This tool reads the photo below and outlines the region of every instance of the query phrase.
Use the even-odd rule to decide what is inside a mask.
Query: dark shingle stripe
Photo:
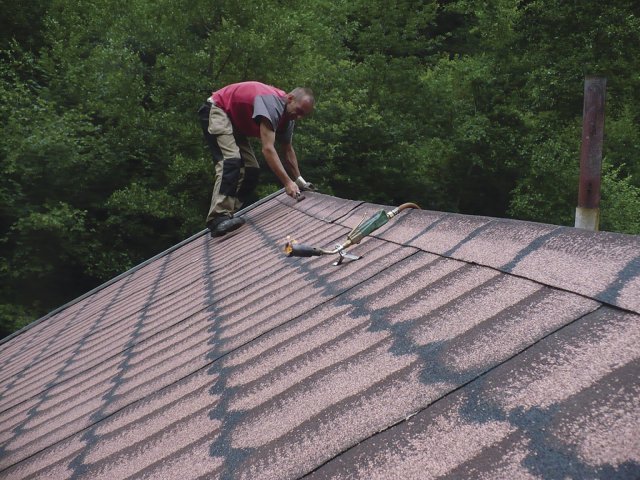
[[[126,384],[125,375],[130,361],[131,351],[129,350],[124,352],[124,360],[118,367],[117,373],[111,380],[112,386],[101,398],[99,410],[91,415],[92,421],[99,421],[109,410],[110,404],[116,395],[121,384]],[[131,334],[130,344],[134,344],[137,340],[137,336],[143,329],[149,318],[146,311],[142,309]],[[71,461],[71,465],[74,469],[74,473],[71,478],[76,478],[85,468],[84,461],[86,454],[85,450]],[[172,257],[172,252],[163,258],[161,262],[160,268],[157,268],[157,284],[162,277],[166,269],[166,266],[170,261]],[[83,432],[83,439],[87,444],[91,444],[96,438],[95,432],[91,428]],[[153,299],[157,297],[158,293],[156,289],[152,289],[149,293],[149,298]]]
[[[83,347],[84,338],[76,344],[75,349],[65,358],[53,357],[62,364],[62,369],[51,372],[46,376],[47,368],[51,369],[56,363],[51,361],[51,357],[38,362],[34,362],[37,366],[25,372],[20,376],[22,381],[14,383],[14,388],[20,389],[21,394],[13,397],[14,402],[10,404],[4,404],[0,417],[3,421],[3,428],[0,430],[3,434],[0,438],[4,438],[4,434],[7,428],[13,428],[17,425],[11,421],[11,427],[5,423],[8,416],[15,416],[17,412],[16,407],[26,400],[37,395],[42,396],[34,402],[30,402],[27,406],[31,415],[35,413],[38,409],[38,405],[49,400],[51,389],[57,385],[66,376],[66,372],[78,361],[76,357]],[[101,321],[108,314],[112,304],[108,304],[104,310],[102,315],[90,324],[93,329],[97,329]],[[13,436],[19,434],[19,430],[13,432]]]
[[[78,365],[78,369],[72,369],[67,365],[57,374],[55,378],[46,384],[47,389],[57,385],[62,382],[82,374],[86,371],[96,366],[100,366],[105,360],[119,355],[124,349],[128,348],[125,342],[129,337],[130,333],[127,331],[117,332],[121,325],[126,324],[127,317],[121,319],[116,323],[112,325],[115,335],[110,335],[110,342],[106,344],[102,342],[104,346],[83,345],[82,342],[76,345],[83,347],[78,351],[72,353],[73,363]],[[166,323],[158,321],[154,325],[155,330],[151,329],[140,333],[139,341],[141,342],[151,338],[164,328],[168,328]],[[164,311],[162,315],[158,315],[157,319],[165,318],[171,322],[178,322],[180,317],[173,316],[172,313],[176,308],[180,308],[180,304],[170,300],[171,308]],[[70,359],[65,360],[64,357],[60,357],[52,365],[61,364],[67,364]],[[193,297],[186,294],[180,298],[181,302],[190,302]],[[202,305],[196,305],[193,310],[199,310],[205,307]],[[37,382],[43,380],[40,378],[35,378],[32,382]],[[33,392],[27,391],[24,395],[31,395]],[[154,309],[149,309],[149,314],[152,315]],[[155,308],[163,308],[162,305]],[[97,341],[100,337],[94,337]],[[90,337],[86,336],[83,341]],[[117,342],[120,336],[121,341]]]
[[[318,325],[312,325],[312,328],[286,340],[279,339],[280,343],[259,356],[259,363],[255,358],[248,362],[237,365],[231,371],[228,385],[236,387],[241,386],[249,392],[242,392],[242,396],[258,390],[257,386],[273,385],[272,376],[285,381],[292,381],[291,371],[295,371],[295,376],[301,375],[300,368],[310,364],[309,358],[327,357],[333,354],[346,355],[353,346],[345,345],[345,341],[350,339],[368,325],[368,320],[364,317],[353,319],[341,311],[341,315],[333,317],[328,321],[324,321]],[[301,351],[298,347],[302,345],[309,349]],[[332,324],[331,331],[325,327]],[[230,365],[225,361],[225,367]]]
[[[321,211],[317,214],[313,213],[313,206],[318,204],[317,202],[307,203],[306,200],[292,205],[282,197],[278,200],[286,205],[290,205],[290,208],[303,212],[310,216],[316,217],[324,221],[332,223],[344,216],[348,214],[359,206],[364,203],[360,201],[338,199],[333,197],[320,194],[309,194],[313,199],[317,199],[321,201],[323,206]]]
[[[135,443],[129,442],[124,449],[122,443],[115,446],[118,450],[98,461],[89,454],[86,459],[88,465],[82,469],[81,475],[85,478],[109,480],[115,478],[124,478],[135,475],[138,471],[151,465],[159,460],[175,453],[198,442],[200,438],[209,435],[214,439],[217,432],[210,425],[208,413],[212,405],[206,405],[197,411],[183,417],[159,430],[154,429],[147,435],[142,437]],[[73,475],[78,475],[76,468]],[[135,463],[130,461],[136,459]]]
[[[118,437],[119,432],[128,431],[139,434],[144,437],[146,431],[141,427],[148,423],[163,422],[168,408],[176,408],[183,402],[187,400],[195,401],[195,399],[201,400],[202,394],[207,396],[211,377],[204,372],[200,371],[165,389],[105,419],[96,427],[100,437],[104,436],[109,442]],[[21,476],[30,473],[38,464],[38,457],[46,457],[50,463],[50,469],[45,469],[43,473],[48,473],[52,470],[62,470],[67,473],[58,476],[62,478],[69,477],[72,472],[68,469],[72,459],[82,451],[93,448],[96,444],[87,446],[83,438],[83,433],[79,432],[21,462],[11,469],[13,471],[22,472]],[[127,445],[120,444],[115,446],[126,449]]]
[[[68,430],[64,430],[64,426],[62,426],[63,430],[63,432],[58,434],[59,435],[64,436],[63,437],[68,434]],[[19,453],[20,455],[24,455],[25,454],[27,449],[23,448],[22,448]],[[77,414],[79,409],[76,406],[76,410],[75,408],[73,412]],[[158,270],[158,271],[159,276],[162,272],[162,270]],[[24,437],[29,438],[28,436],[24,435],[23,434]],[[134,330],[133,335],[135,335],[135,331]],[[55,424],[55,420],[54,422],[50,422]],[[29,432],[31,435],[31,430]],[[126,365],[126,361],[125,359],[125,363]],[[39,435],[39,437],[43,437],[41,436]],[[140,325],[140,321],[139,324],[137,325]],[[112,391],[113,390],[109,391],[112,392]]]
[[[279,455],[282,455],[282,451],[284,447],[282,443],[278,443],[277,448]],[[269,473],[269,471],[258,472],[258,476],[263,475],[268,477]],[[322,424],[322,420],[318,419],[315,419],[314,424]],[[355,289],[353,292],[354,295],[357,296],[357,290],[359,289]],[[362,286],[358,288],[364,289],[366,287]],[[353,411],[350,409],[345,409],[349,412]],[[405,412],[405,414],[411,414],[410,410],[409,412]],[[286,475],[292,474],[295,472],[290,472]],[[444,382],[445,386],[449,382]],[[453,378],[457,377],[453,374]],[[340,435],[337,435],[338,438],[340,438]],[[252,464],[253,468],[254,467],[256,466]],[[258,458],[263,458],[259,456],[258,456]],[[337,423],[342,423],[338,421]],[[359,400],[355,400],[353,401],[357,401]],[[273,447],[274,449],[277,447]],[[427,361],[427,359],[424,360]],[[426,357],[429,358],[431,357]],[[331,414],[326,414],[329,415]]]
[[[272,259],[281,258],[282,216],[275,208],[270,222],[260,218],[240,235],[259,249],[237,256],[233,251],[233,261],[206,271],[216,272],[201,289],[207,308],[189,323],[160,326],[153,337],[131,344],[125,365],[114,366],[123,383],[107,407],[99,407],[103,418],[92,417],[95,423],[81,434],[71,434],[10,469],[15,472],[50,457],[61,476],[133,475],[186,470],[203,454],[202,437],[210,442],[205,462],[193,476],[215,475],[220,478],[281,478],[301,476],[335,458],[334,464],[359,449],[352,446],[377,440],[376,431],[400,429],[406,417],[449,401],[468,386],[488,377],[500,363],[513,361],[533,345],[543,343],[581,315],[587,315],[598,304],[583,297],[551,289],[518,277],[502,278],[498,271],[442,258],[369,237],[353,250],[366,255],[363,260],[337,268],[330,265],[332,258],[284,259],[280,270]],[[170,428],[136,421],[136,410],[172,391],[180,399],[186,394],[181,387],[197,377],[212,381],[212,388],[199,390],[189,401],[213,408],[191,425],[184,415]],[[464,461],[473,458],[474,439],[489,448],[515,428],[511,423],[459,423],[470,452]],[[225,317],[237,310],[236,295],[227,286],[225,273],[242,271],[253,280],[252,286],[242,293],[247,298],[260,298],[265,307],[239,319]],[[115,418],[131,418],[120,432],[146,431],[152,440],[138,442],[132,456],[115,449],[117,436],[104,429]],[[276,272],[298,280],[299,288],[313,291],[304,299],[284,283],[269,295],[287,302],[280,311],[260,283],[269,284]],[[304,213],[310,236],[304,243],[315,244],[327,231],[325,220],[315,220]],[[149,318],[181,317],[187,304],[154,312]],[[491,229],[486,229],[461,244],[455,254],[464,254]],[[163,443],[170,431],[182,439],[175,444]],[[74,444],[80,448],[86,443],[86,452],[68,455]],[[303,202],[289,207],[283,199],[281,208],[303,209]],[[205,249],[205,263],[218,260]],[[187,437],[185,429],[208,431]],[[352,327],[335,331],[338,320]],[[520,303],[500,302],[502,294]],[[491,350],[481,346],[498,341]],[[330,210],[309,204],[307,209]],[[203,245],[225,245],[214,240]],[[111,472],[109,459],[117,462]],[[264,213],[262,205],[253,212]],[[158,290],[159,298],[169,294]],[[479,316],[467,316],[471,310]]]
[[[118,319],[119,315],[114,315],[115,318],[117,318],[116,322],[105,328],[115,327],[117,328],[117,324],[123,322],[127,320],[127,318],[119,318]],[[83,346],[82,350],[86,350],[95,353],[96,346],[90,343]],[[113,346],[113,342],[114,338],[112,334],[108,334],[112,341],[110,345],[111,350],[114,350]],[[96,343],[104,343],[99,336],[94,336]],[[187,286],[191,286],[196,281],[190,280]],[[83,337],[82,338],[83,343],[87,342],[87,338]],[[102,315],[106,314],[102,310]],[[173,300],[169,299],[168,301],[170,302]],[[111,304],[108,308],[112,308]],[[116,349],[120,347],[116,345]],[[58,356],[59,356],[61,352],[58,352]],[[128,335],[126,332],[123,334]],[[172,295],[172,293],[167,295]],[[50,368],[50,365],[47,366]],[[100,332],[103,333],[105,332]],[[87,364],[82,364],[85,365]]]
[[[584,431],[585,425],[577,422],[581,418],[603,419],[592,408],[609,408],[618,401],[622,422],[631,420],[639,404],[632,405],[640,389],[637,375],[638,359],[630,363],[620,354],[630,349],[618,342],[639,341],[637,319],[602,308],[556,331],[515,357],[438,402],[427,410],[369,439],[326,465],[309,478],[387,478],[390,473],[409,479],[420,472],[424,479],[447,473],[453,478],[510,478],[533,475],[544,478],[568,475],[572,478],[635,478],[638,472],[638,463],[621,461],[618,467],[606,464],[599,466],[587,463],[584,453],[578,456],[574,446],[564,442],[560,431],[567,428]],[[566,370],[566,364],[573,359],[574,348],[587,348],[593,344],[593,334],[603,329],[602,315],[613,315],[614,320],[635,329],[630,339],[623,340],[624,334],[617,336],[617,342],[598,333],[599,343],[612,355],[624,360],[613,370],[604,367],[605,376],[590,376],[574,394],[564,395],[562,383],[571,385],[575,373],[584,377],[584,363],[576,361],[573,372]],[[481,449],[468,450],[454,447],[470,440],[470,435],[481,433],[485,426],[484,438],[490,437]],[[520,392],[511,385],[520,383],[520,391],[534,393],[533,405],[525,410],[519,401],[507,400]],[[535,399],[547,399],[555,393],[563,393],[561,397],[547,401],[548,405],[540,405]],[[594,434],[607,435],[611,426],[605,423]],[[551,385],[551,389],[540,389],[535,382],[536,378]],[[614,449],[623,452],[626,439],[622,438]],[[600,445],[586,442],[585,447],[597,452]],[[623,385],[626,392],[617,398],[609,392],[620,392]],[[606,357],[596,362],[602,364],[612,361]],[[453,447],[448,456],[443,449]],[[554,374],[565,381],[560,384]],[[605,389],[605,381],[613,384]],[[523,398],[530,399],[525,392]]]
[[[48,369],[50,357],[46,355],[50,346],[55,340],[57,336],[51,336],[48,344],[37,352],[23,352],[19,357],[17,354],[10,356],[13,362],[14,368],[7,368],[7,375],[2,381],[0,400],[0,419],[5,410],[11,407],[5,407],[6,393],[19,387],[23,389],[25,383],[29,384],[34,372]],[[67,322],[67,325],[74,321],[74,317],[72,315]],[[80,309],[78,315],[83,311]]]
[[[16,355],[12,355],[12,360],[18,369],[26,369],[31,366],[31,362],[36,363],[36,360],[32,360],[33,356],[37,358],[38,366],[56,354],[55,350],[60,342],[67,337],[72,330],[81,313],[82,315],[84,328],[92,328],[94,324],[85,325],[90,321],[84,320],[93,301],[87,301],[75,305],[56,321],[52,318],[51,324],[48,322],[37,326],[34,330],[34,338],[38,338],[44,331],[50,336],[47,342],[40,344],[27,340],[23,348],[18,351]],[[11,373],[15,373],[15,368],[6,368],[2,372]],[[100,316],[104,316],[104,311],[102,311]]]
[[[636,257],[628,261],[618,273],[613,281],[600,292],[595,295],[596,298],[613,305],[621,304],[626,305],[636,306],[634,310],[636,313],[640,313],[640,299],[634,297],[634,289],[629,286],[634,284],[640,287],[640,253]]]
[[[258,407],[262,410],[269,409],[269,404],[278,403],[291,396],[298,388],[305,388],[306,382],[313,381],[314,377],[320,374],[324,375],[326,369],[336,368],[337,364],[346,362],[364,352],[378,347],[389,339],[383,335],[368,332],[368,322],[367,318],[361,318],[359,324],[338,335],[331,331],[332,336],[323,343],[319,343],[319,338],[308,339],[304,344],[309,349],[288,360],[271,357],[270,361],[271,370],[253,381],[234,385],[238,391],[229,403],[232,409],[248,413]],[[256,369],[245,367],[250,375]]]

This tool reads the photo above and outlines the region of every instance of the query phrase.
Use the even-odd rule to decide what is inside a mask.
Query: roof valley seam
[[[367,202],[359,202],[349,210],[343,214],[329,222],[330,223],[336,223],[340,220],[344,218],[360,207],[366,203]]]
[[[590,296],[588,294],[577,292],[571,289],[545,282],[522,274],[513,273],[512,261],[503,266],[494,266],[487,263],[483,263],[473,260],[467,260],[463,258],[452,256],[453,252],[448,251],[443,253],[431,250],[415,245],[409,245],[419,251],[437,256],[441,258],[464,263],[468,265],[475,265],[502,273],[506,275],[530,281],[534,283],[560,291],[573,294],[583,298],[595,301],[621,311],[635,314],[639,314],[636,310],[615,304],[600,297],[600,295]],[[384,238],[384,232],[380,234],[373,233],[368,236],[378,240],[394,244],[400,246],[406,246],[406,244],[386,238]],[[633,266],[640,264],[640,257],[628,263]],[[604,290],[601,295],[606,295],[609,290]],[[618,280],[617,283],[624,283]],[[621,287],[615,286],[619,289]]]

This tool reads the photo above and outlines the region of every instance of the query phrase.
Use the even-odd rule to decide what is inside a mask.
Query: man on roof
[[[300,86],[289,93],[269,85],[253,81],[228,85],[214,92],[198,112],[204,135],[213,157],[216,175],[211,204],[206,223],[213,237],[221,236],[242,226],[245,219],[232,216],[257,186],[260,167],[249,142],[248,137],[258,137],[261,142],[263,155],[268,165],[282,183],[288,195],[296,199],[302,190],[313,189],[312,185],[305,181],[301,176],[295,151],[291,143],[295,121],[308,115],[313,111],[315,100],[312,90]],[[281,146],[283,155],[281,159],[275,147],[276,140]]]

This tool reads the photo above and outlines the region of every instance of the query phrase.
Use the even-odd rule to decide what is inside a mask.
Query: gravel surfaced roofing
[[[640,237],[517,221],[408,209],[350,250],[364,258],[335,267],[331,257],[287,258],[281,249],[288,234],[312,246],[332,247],[362,219],[385,207],[311,193],[299,204],[280,194],[245,212],[246,226],[223,238],[198,235],[59,310],[0,345],[0,479],[41,478],[173,478],[268,479],[311,478],[408,479],[445,478],[640,478]]]

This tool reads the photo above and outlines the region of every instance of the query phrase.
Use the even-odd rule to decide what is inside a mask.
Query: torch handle
[[[384,210],[380,210],[367,220],[362,222],[351,231],[347,236],[347,237],[351,244],[357,244],[366,236],[387,223],[389,219],[388,215]]]

